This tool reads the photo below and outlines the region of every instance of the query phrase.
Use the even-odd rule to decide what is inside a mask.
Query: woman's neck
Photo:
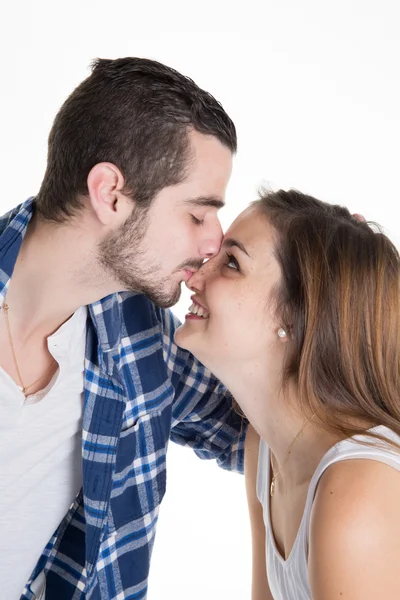
[[[294,485],[310,479],[324,454],[340,439],[336,436],[325,432],[319,427],[316,417],[311,414],[301,414],[298,408],[300,404],[296,386],[289,383],[286,389],[282,389],[281,383],[273,385],[271,376],[268,382],[264,380],[257,382],[253,374],[252,378],[244,378],[230,386],[226,384],[244,413],[260,436],[268,445],[272,454],[274,470],[282,469],[280,473],[282,480]]]

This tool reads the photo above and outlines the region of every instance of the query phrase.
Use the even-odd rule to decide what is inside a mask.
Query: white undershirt
[[[48,348],[60,367],[46,389],[25,399],[21,390],[6,372],[0,367],[0,598],[6,600],[18,599],[42,551],[72,503],[82,484],[81,455],[81,429],[84,381],[84,366],[87,308],[82,307],[48,339]]]

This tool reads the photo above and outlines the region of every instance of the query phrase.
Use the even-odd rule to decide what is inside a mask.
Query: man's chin
[[[157,307],[165,309],[171,308],[173,306],[179,301],[181,294],[181,288],[179,284],[177,288],[173,293],[168,295],[166,294],[163,295],[157,292],[154,292],[147,294],[149,298]]]

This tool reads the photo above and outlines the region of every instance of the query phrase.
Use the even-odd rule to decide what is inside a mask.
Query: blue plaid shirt
[[[43,552],[21,596],[21,600],[40,598],[32,590],[39,579],[46,580],[46,600],[117,600],[146,598],[149,567],[159,510],[166,486],[166,454],[169,439],[192,448],[200,458],[216,458],[221,467],[243,472],[245,425],[232,408],[231,398],[221,384],[189,353],[178,348],[173,341],[175,328],[180,324],[170,311],[157,308],[142,294],[121,293],[109,296],[89,306],[88,310],[82,438],[83,487]],[[0,219],[0,302],[2,306],[25,231],[34,210],[34,202],[32,198]]]

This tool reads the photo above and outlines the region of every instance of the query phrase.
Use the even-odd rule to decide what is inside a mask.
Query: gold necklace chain
[[[291,453],[291,451],[296,441],[307,425],[311,422],[315,415],[315,412],[310,419],[306,421],[306,422],[295,437],[289,446],[289,447],[284,460],[281,466],[275,474],[272,474],[270,489],[270,496],[272,497],[274,493],[275,487],[275,482],[278,476],[281,472],[285,465]],[[272,468],[272,460],[271,462],[271,470]]]
[[[5,301],[3,304],[3,308],[6,318],[6,324],[11,348],[14,362],[20,385],[21,389],[26,398],[28,389],[32,387],[42,379],[50,370],[53,366],[54,360],[51,364],[47,370],[37,379],[32,383],[26,386],[24,385],[19,368],[12,337],[8,313],[9,309],[9,305]]]

